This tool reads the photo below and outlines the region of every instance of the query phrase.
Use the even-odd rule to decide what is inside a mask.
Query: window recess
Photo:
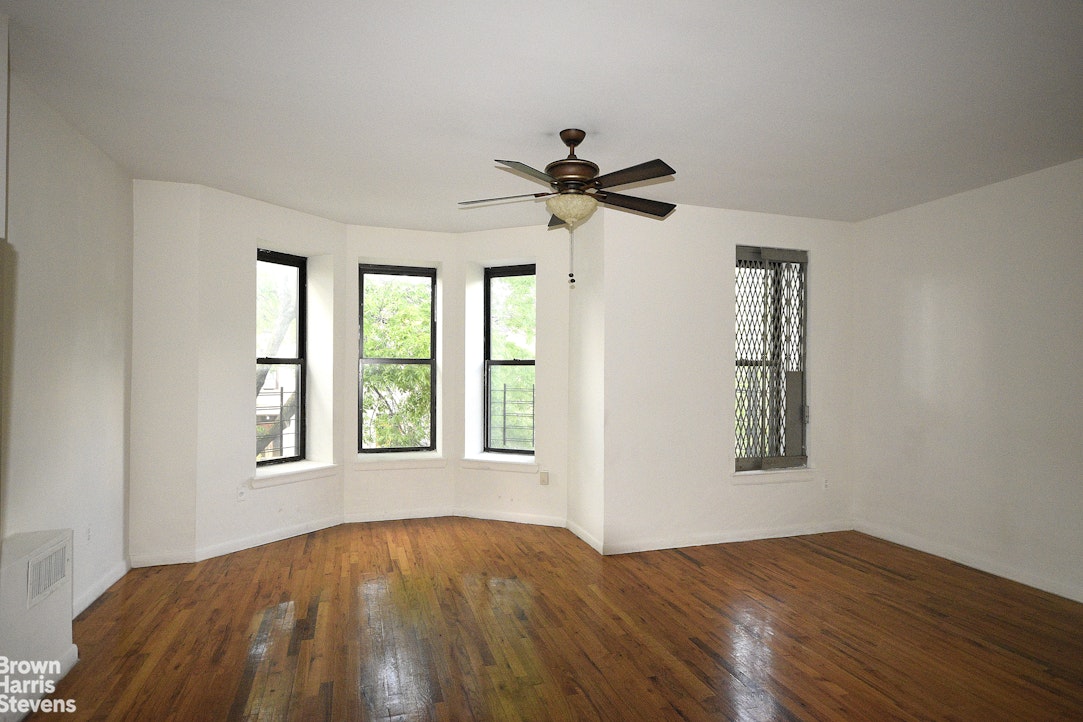
[[[807,415],[806,392],[807,251],[737,246],[736,260],[735,465],[736,471],[800,467],[807,466],[806,427]]]
[[[484,341],[485,409],[484,452],[533,455],[535,448],[536,265],[519,265],[486,268],[484,276],[484,312],[485,318]]]

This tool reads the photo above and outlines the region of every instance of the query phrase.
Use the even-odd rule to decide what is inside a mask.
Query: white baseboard
[[[849,530],[854,528],[847,519],[817,524],[729,531],[722,531],[703,534],[628,541],[615,544],[604,544],[602,553],[608,555],[716,544],[795,536]]]
[[[589,533],[580,525],[568,519],[566,526],[574,535],[587,544],[601,555],[603,548],[602,542]]]
[[[120,561],[109,570],[92,583],[89,587],[81,591],[79,595],[73,599],[73,618],[81,613],[103,594],[106,590],[119,580],[130,570],[131,566],[127,561]]]
[[[345,514],[344,523],[359,523],[426,518],[449,516],[453,513],[451,509],[446,507],[434,507],[426,509],[410,509],[373,512],[350,512]]]
[[[510,512],[462,508],[454,509],[451,515],[484,520],[501,521],[564,528],[566,524],[566,519],[551,516]]]
[[[336,516],[302,523],[265,532],[206,545],[190,551],[172,551],[154,554],[139,554],[129,555],[132,568],[195,562],[279,541],[326,528],[332,527],[342,523],[342,517]]]
[[[860,532],[949,560],[1079,602],[1083,602],[1083,588],[1057,579],[1049,578],[1026,569],[1016,567],[952,545],[931,540],[895,529],[864,521],[855,522],[854,529]]]
[[[197,562],[195,550],[173,550],[161,552],[129,555],[129,562],[132,568],[136,568],[165,565]]]
[[[79,660],[77,644],[72,643],[59,658],[61,666],[61,673],[60,678],[63,678],[75,665]]]
[[[336,515],[322,519],[310,521],[241,538],[227,540],[197,548],[195,562],[283,540],[338,525],[342,523],[342,517]]]

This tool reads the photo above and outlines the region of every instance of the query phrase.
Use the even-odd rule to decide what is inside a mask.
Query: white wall
[[[864,222],[858,226],[856,327],[854,448],[856,463],[855,515],[860,529],[1083,601],[1083,435],[1083,161],[1077,161]]]
[[[605,508],[605,257],[605,212],[596,212],[588,222],[576,230],[572,258],[576,282],[570,292],[569,345],[569,400],[568,457],[569,475],[567,527],[598,551],[603,551]]]
[[[342,472],[334,432],[335,402],[346,392],[336,387],[331,362],[338,334],[337,284],[330,260],[341,255],[346,232],[343,225],[204,187],[149,181],[135,181],[135,265],[132,369],[131,560],[135,566],[195,560],[341,522]],[[281,467],[256,475],[254,418],[255,258],[258,247],[313,257],[312,294],[321,301],[310,309],[324,333],[311,341],[317,348],[315,391],[318,399],[312,418],[315,458],[325,466],[292,476],[275,475]]]
[[[438,363],[439,368],[438,449],[435,453],[357,455],[356,403],[341,416],[348,465],[344,493],[345,519],[355,521],[453,514],[563,526],[566,518],[567,490],[568,340],[567,235],[542,226],[465,234],[428,233],[351,226],[346,264],[351,281],[344,305],[351,309],[353,326],[350,347],[342,359],[343,383],[356,390],[357,266],[358,262],[438,267]],[[485,266],[533,263],[537,265],[537,387],[536,452],[534,458],[481,454],[481,438],[482,276]],[[549,473],[550,484],[543,486],[538,482],[541,470]]]
[[[136,560],[151,555],[163,561],[188,561],[194,558],[196,543],[195,477],[197,442],[197,402],[191,390],[198,389],[198,366],[193,362],[198,344],[198,278],[199,186],[136,182],[134,186],[134,239],[133,288],[130,467],[131,478],[141,480],[129,486],[129,555]],[[171,353],[182,348],[185,353]]]
[[[132,253],[132,196],[129,176],[57,115],[16,74],[10,83],[10,125],[8,246],[5,252],[4,288],[5,326],[2,459],[0,463],[0,530],[4,534],[68,527],[74,529],[74,596],[77,613],[125,572],[125,496]]]
[[[850,224],[685,206],[661,223],[618,212],[607,212],[604,243],[605,363],[604,549],[608,553],[848,528],[851,473],[849,460],[852,293],[851,262],[853,243]],[[808,395],[812,418],[809,441],[810,470],[734,475],[734,273],[736,245],[743,244],[809,250]]]

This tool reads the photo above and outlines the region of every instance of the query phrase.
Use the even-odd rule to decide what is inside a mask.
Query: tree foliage
[[[490,279],[490,358],[500,360],[533,359],[535,355],[536,304],[536,276],[532,275],[498,277]]]

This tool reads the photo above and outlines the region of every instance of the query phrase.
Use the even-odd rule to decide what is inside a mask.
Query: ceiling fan
[[[517,161],[500,160],[496,162],[547,184],[551,187],[551,191],[461,202],[462,206],[525,198],[547,198],[546,205],[552,216],[549,223],[550,228],[565,225],[573,227],[592,213],[599,202],[616,208],[637,212],[663,220],[676,208],[674,204],[615,193],[605,189],[613,187],[676,174],[674,170],[660,158],[599,176],[599,165],[575,156],[575,150],[587,134],[580,129],[565,129],[558,134],[569,150],[567,158],[548,163],[543,172]]]

